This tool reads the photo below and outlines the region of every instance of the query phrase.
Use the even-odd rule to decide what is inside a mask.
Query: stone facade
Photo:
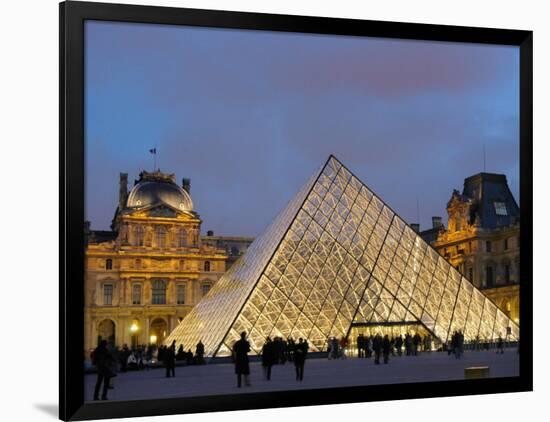
[[[477,287],[508,315],[514,321],[519,323],[520,241],[519,209],[509,189],[504,175],[482,173],[466,179],[463,192],[454,191],[447,205],[448,221],[448,228],[441,227],[432,246]]]
[[[220,236],[214,235],[213,231],[208,231],[206,236],[202,236],[201,241],[203,245],[208,245],[212,247],[224,250],[228,258],[226,262],[226,271],[243,255],[254,240],[252,237],[230,236]]]
[[[117,346],[128,345],[159,344],[209,290],[225,271],[227,256],[224,250],[202,243],[200,239],[201,218],[193,210],[189,190],[189,180],[184,179],[182,188],[176,184],[174,176],[158,172],[152,173],[142,172],[129,194],[126,185],[128,176],[121,174],[119,204],[113,220],[112,232],[95,232],[88,230],[85,269],[85,352],[95,347],[100,339],[107,339]]]

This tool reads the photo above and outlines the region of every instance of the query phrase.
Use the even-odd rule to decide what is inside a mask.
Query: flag
[[[149,150],[150,153],[152,154],[156,154],[156,147],[154,148]]]

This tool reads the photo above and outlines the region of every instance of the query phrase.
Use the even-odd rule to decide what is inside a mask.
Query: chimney
[[[128,193],[127,187],[128,179],[128,174],[126,173],[120,173],[119,192],[119,209],[123,210],[126,206],[126,204]]]
[[[420,224],[418,223],[411,223],[410,226],[416,233],[419,233],[420,231]]]
[[[190,191],[191,179],[187,178],[182,178],[182,187],[189,195],[190,193]]]
[[[438,216],[432,216],[432,226],[434,229],[437,228],[442,227],[442,217]]]

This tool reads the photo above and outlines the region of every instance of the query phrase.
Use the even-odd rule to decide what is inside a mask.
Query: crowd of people
[[[153,345],[128,348],[126,344],[120,349],[109,345],[104,339],[90,355],[93,364],[97,370],[97,379],[94,391],[94,400],[99,400],[100,391],[102,400],[107,400],[108,389],[113,388],[113,379],[119,371],[140,370],[162,365],[166,371],[166,377],[175,377],[176,362],[192,365],[202,365],[206,363],[204,358],[205,350],[203,343],[199,341],[195,348],[195,353],[180,344],[177,350],[175,340],[170,346],[162,345],[158,348]],[[357,358],[374,358],[374,363],[378,365],[382,360],[385,365],[389,363],[390,356],[416,356],[422,351],[432,351],[433,338],[429,335],[422,337],[419,333],[402,335],[391,337],[379,333],[372,335],[359,334],[356,339]],[[309,347],[307,340],[301,338],[296,342],[290,337],[286,340],[280,337],[267,338],[261,350],[261,364],[265,381],[270,381],[273,365],[283,365],[287,362],[294,363],[297,381],[303,381],[305,362]],[[245,386],[250,386],[250,368],[248,355],[251,349],[246,332],[241,332],[241,338],[233,345],[232,356],[237,377],[237,387],[241,387],[244,379]],[[349,342],[347,338],[329,337],[327,341],[328,359],[346,359]],[[465,348],[464,335],[461,331],[455,331],[446,345],[439,349],[447,350],[449,355],[453,354],[459,360],[462,356]],[[474,350],[479,350],[483,347],[489,348],[489,341],[482,343],[477,336],[468,346]],[[494,344],[498,353],[504,353],[505,340],[500,335]]]
[[[121,349],[117,347],[112,347],[106,340],[102,340],[96,349],[91,352],[90,358],[97,371],[97,379],[94,391],[94,400],[99,400],[99,393],[103,385],[101,400],[107,400],[107,394],[109,389],[113,388],[113,378],[116,377],[118,372],[126,372],[130,370],[139,370],[148,369],[162,365],[166,370],[166,377],[175,377],[175,371],[176,363],[191,365],[200,365],[205,364],[204,353],[204,346],[201,341],[196,345],[195,354],[189,348],[186,353],[182,343],[176,352],[175,340],[170,346],[162,345],[158,348],[154,345],[141,345],[129,348],[125,343]]]
[[[408,333],[404,336],[400,335],[396,337],[391,337],[377,333],[376,335],[370,336],[359,334],[356,339],[358,358],[369,358],[375,355],[375,362],[377,361],[376,356],[378,349],[378,354],[385,354],[393,356],[402,356],[403,352],[407,356],[417,356],[422,351],[431,351],[433,341],[431,336],[427,335],[423,337],[418,333],[412,335]]]
[[[291,337],[286,340],[280,337],[275,337],[272,341],[271,337],[267,337],[261,351],[261,361],[265,380],[271,380],[272,367],[275,365],[283,365],[288,361],[294,363],[297,381],[303,381],[306,356],[309,348],[308,342],[300,337],[297,343]],[[246,338],[246,332],[241,332],[241,338],[233,345],[233,358],[235,365],[235,371],[237,375],[237,386],[239,389],[242,385],[242,378],[244,378],[245,386],[250,386],[250,370],[248,353],[251,349],[250,344]]]

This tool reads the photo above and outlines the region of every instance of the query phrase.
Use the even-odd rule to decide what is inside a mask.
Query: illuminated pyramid
[[[466,340],[495,338],[501,335],[513,340],[519,340],[519,327],[433,249],[395,213],[332,155],[326,163],[295,196],[262,236],[257,238],[237,263],[233,265],[165,340],[168,345],[174,340],[188,349],[202,341],[207,356],[227,356],[242,330],[247,332],[253,351],[259,353],[267,335],[308,339],[311,351],[326,350],[327,338],[333,336],[340,338],[349,334],[352,326],[359,324],[398,324],[413,321],[442,342],[446,342],[455,330],[462,330]]]

